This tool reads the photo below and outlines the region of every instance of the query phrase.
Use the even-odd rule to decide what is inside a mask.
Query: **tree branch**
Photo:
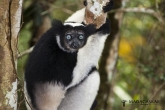
[[[161,13],[155,11],[155,10],[144,8],[140,8],[137,7],[133,8],[122,8],[114,10],[113,10],[109,13],[122,12],[131,12],[144,13],[149,14],[153,16],[159,20],[159,22],[163,23],[165,25],[164,19],[163,18],[161,14]]]
[[[154,100],[155,97],[161,90],[165,85],[165,81],[162,85],[160,85],[151,98],[151,100]]]
[[[32,52],[34,47],[34,46],[26,50],[18,55],[18,59]]]

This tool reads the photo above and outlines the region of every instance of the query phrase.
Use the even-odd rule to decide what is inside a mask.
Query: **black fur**
[[[33,93],[35,89],[34,85],[38,83],[47,83],[45,82],[61,83],[65,86],[67,86],[71,83],[72,79],[72,73],[77,61],[77,51],[72,53],[70,52],[63,51],[58,45],[56,39],[56,35],[59,35],[60,37],[61,44],[63,47],[63,43],[62,41],[66,30],[75,29],[79,29],[84,30],[85,33],[87,37],[94,33],[95,31],[95,29],[93,25],[89,25],[85,27],[80,26],[74,28],[70,26],[64,26],[61,21],[55,20],[53,23],[53,27],[46,32],[40,39],[35,46],[34,49],[30,55],[25,71],[25,78],[27,89],[27,91],[31,99],[33,106],[36,107],[34,95],[34,93]]]
[[[91,34],[95,33],[96,30],[95,25],[89,24],[90,25],[85,25],[85,28],[84,26],[80,26],[76,27],[76,28],[69,25],[67,25],[63,26],[63,24],[60,22],[62,21],[54,20],[53,24],[54,30],[57,30],[56,35],[60,35],[60,43],[61,45],[64,49],[69,51],[64,44],[65,32],[69,30],[76,30],[74,29],[79,30],[83,30],[84,33],[85,31],[85,37],[86,35],[85,40],[85,44],[87,40],[87,39]],[[66,22],[69,23],[76,23],[74,22]],[[62,26],[60,25],[62,24]],[[64,32],[61,32],[62,31]],[[62,33],[59,33],[60,32]]]
[[[107,18],[105,23],[98,29],[97,29],[96,33],[97,32],[101,34],[109,34],[111,29],[110,26],[110,20]]]
[[[69,21],[67,22],[64,23],[75,23],[77,22]]]
[[[110,24],[111,24],[109,19],[107,17],[106,20],[104,24],[98,29],[95,31],[98,32],[100,34],[110,34],[111,30],[111,28]],[[85,23],[83,22],[81,23],[85,25]],[[95,24],[94,26],[96,26]],[[93,25],[92,24],[92,26],[93,26]]]
[[[89,36],[97,32],[101,33],[102,34],[110,33],[110,22],[107,18],[105,25],[104,23],[100,28],[101,29],[96,30],[95,25],[90,25],[74,27],[67,25],[64,26],[62,22],[57,20],[54,21],[53,24],[52,28],[47,31],[40,39],[35,46],[33,51],[30,55],[25,71],[25,78],[27,91],[31,99],[32,105],[36,108],[34,92],[35,91],[35,87],[34,85],[38,83],[47,83],[45,82],[52,83],[62,83],[65,87],[69,85],[71,83],[72,79],[73,70],[76,65],[77,61],[77,52],[79,51],[71,52],[65,51],[60,48],[57,43],[56,36],[60,36],[60,42],[61,46],[67,50],[67,48],[65,48],[63,40],[65,35],[65,32],[72,29],[83,30],[87,39]],[[91,66],[91,70],[89,73],[97,69],[94,67],[93,69]]]
[[[114,5],[114,1],[113,0],[109,0],[111,1],[107,3],[106,6],[103,7],[103,9],[104,13],[105,13],[113,9]]]
[[[96,108],[97,104],[97,100],[95,99],[90,110],[94,110]]]

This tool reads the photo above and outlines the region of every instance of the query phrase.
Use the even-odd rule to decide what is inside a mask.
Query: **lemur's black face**
[[[66,52],[73,53],[71,52],[75,52],[77,51],[85,45],[88,39],[88,37],[95,33],[96,31],[95,25],[92,24],[88,25],[84,25],[83,23],[67,22],[66,21],[63,25],[61,21],[55,20],[53,24],[52,30],[50,30],[54,35],[55,33],[55,38],[58,45],[60,49],[61,49]]]
[[[87,40],[85,35],[83,31],[81,30],[76,30],[72,29],[74,30],[69,30],[65,33],[64,44],[69,50],[74,51],[78,50],[79,49],[84,46],[84,45],[86,41]]]

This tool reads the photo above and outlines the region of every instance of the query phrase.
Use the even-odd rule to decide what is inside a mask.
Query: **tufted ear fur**
[[[54,19],[52,23],[52,28],[54,33],[58,34],[62,34],[61,33],[64,28],[64,25],[63,24],[60,20]]]

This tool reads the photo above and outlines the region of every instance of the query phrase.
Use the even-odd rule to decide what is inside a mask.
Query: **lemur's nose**
[[[72,46],[72,48],[77,49],[79,47],[78,44],[79,43],[73,43]]]

